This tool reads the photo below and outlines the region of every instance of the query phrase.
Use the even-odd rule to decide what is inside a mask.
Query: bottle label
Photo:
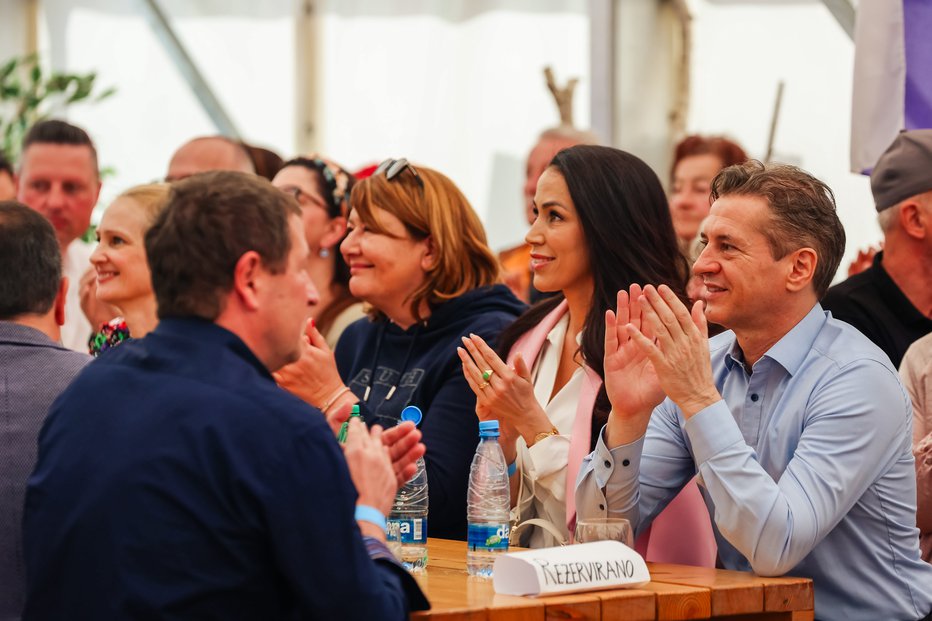
[[[427,518],[415,518],[413,519],[389,519],[387,522],[388,538],[395,541],[399,541],[403,544],[421,544],[426,545],[427,539]]]
[[[468,548],[470,551],[485,550],[495,551],[500,550],[507,550],[509,546],[509,533],[510,527],[508,523],[496,524],[471,524],[468,525]]]

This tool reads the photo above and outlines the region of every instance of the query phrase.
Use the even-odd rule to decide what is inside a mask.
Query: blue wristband
[[[516,462],[513,462],[507,466],[507,471],[509,478],[513,476],[516,472],[517,469]]]
[[[371,506],[361,504],[356,506],[355,511],[355,519],[358,521],[366,521],[375,524],[385,531],[387,525],[385,516],[377,509]]]

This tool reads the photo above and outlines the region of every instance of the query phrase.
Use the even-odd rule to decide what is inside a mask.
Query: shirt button
[[[610,461],[605,459],[604,464],[606,468],[611,468],[612,465]]]
[[[751,396],[751,400],[756,403],[759,399],[759,395],[757,393],[753,393]]]
[[[604,511],[605,509],[605,505],[601,503],[599,505],[599,509]]]
[[[625,467],[629,466],[630,465],[630,461],[628,459],[624,459],[621,464]]]

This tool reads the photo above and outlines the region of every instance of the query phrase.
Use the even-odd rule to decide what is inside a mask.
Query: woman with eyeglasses
[[[167,202],[170,189],[168,184],[157,183],[133,187],[119,195],[106,210],[96,230],[98,243],[90,258],[96,274],[96,292],[93,287],[85,290],[84,295],[95,294],[98,300],[114,307],[121,315],[102,326],[89,342],[90,353],[95,356],[131,337],[140,338],[155,328],[158,322],[156,298],[152,286],[144,243],[145,235]]]
[[[334,348],[344,329],[352,322],[364,316],[362,304],[349,290],[349,268],[337,248],[346,234],[346,216],[349,194],[355,181],[354,177],[343,168],[317,155],[298,157],[285,163],[272,180],[273,185],[295,197],[301,208],[304,231],[310,250],[306,266],[309,275],[319,292],[320,300],[313,309],[314,323],[330,348]]]
[[[357,182],[352,191],[348,234],[340,249],[350,269],[349,287],[352,294],[368,304],[369,318],[352,323],[344,332],[334,356],[312,326],[309,330],[310,346],[299,361],[277,373],[279,383],[329,415],[350,404],[358,404],[366,423],[394,427],[406,405],[416,405],[424,412],[421,424],[429,486],[429,534],[433,537],[464,539],[466,535],[466,499],[469,468],[479,432],[474,397],[463,376],[456,350],[462,336],[475,333],[492,342],[525,308],[500,281],[498,261],[487,245],[484,228],[463,194],[446,176],[427,168],[415,168],[404,160],[388,160],[370,177]]]
[[[511,475],[513,519],[518,525],[514,544],[529,547],[547,547],[569,542],[575,520],[575,481],[583,458],[591,452],[611,409],[603,383],[603,366],[606,310],[615,308],[617,292],[634,283],[666,283],[684,299],[688,268],[678,246],[662,185],[654,172],[641,159],[617,149],[598,146],[576,146],[559,151],[540,177],[532,204],[536,218],[525,239],[530,246],[534,288],[556,294],[534,305],[499,337],[499,351],[507,355],[505,361],[478,335],[465,339],[459,351],[465,377],[477,398],[476,412],[480,419],[499,418],[502,431],[500,441]],[[695,518],[704,519],[707,533],[712,534],[704,504]]]

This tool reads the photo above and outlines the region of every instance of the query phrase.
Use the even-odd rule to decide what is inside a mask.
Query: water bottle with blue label
[[[417,470],[413,477],[399,489],[387,522],[387,541],[390,549],[409,571],[417,573],[425,570],[428,560],[427,547],[428,483],[425,464],[423,457],[416,460]],[[408,406],[401,412],[401,422],[410,420],[419,426],[422,416],[421,410],[415,406]]]
[[[468,486],[467,509],[468,528],[467,571],[471,576],[492,577],[494,562],[497,556],[508,551],[510,523],[510,489],[506,463],[499,442],[499,424],[497,420],[479,422],[479,442],[472,462]]]

